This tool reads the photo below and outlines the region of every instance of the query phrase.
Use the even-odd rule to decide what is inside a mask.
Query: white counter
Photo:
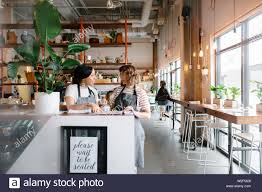
[[[63,171],[61,170],[62,154],[62,126],[100,126],[107,127],[107,174],[136,174],[135,159],[134,116],[110,115],[103,115],[73,114],[71,115],[55,115],[51,116],[18,158],[7,172],[9,174],[59,174]],[[23,119],[28,119],[31,113],[26,113],[26,115],[22,115]],[[0,113],[0,117],[4,119],[3,113]],[[32,114],[35,120],[36,114]],[[10,114],[8,116],[10,119]],[[21,114],[17,116],[21,116]]]

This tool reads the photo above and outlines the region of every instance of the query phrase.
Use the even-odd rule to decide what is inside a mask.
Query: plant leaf
[[[48,52],[49,53],[52,60],[53,61],[57,63],[60,63],[61,61],[61,57],[58,56],[55,51],[54,51],[50,45],[47,44],[49,43],[45,43],[45,47]]]
[[[42,43],[46,42],[46,40],[52,39],[59,35],[61,31],[61,25],[60,20],[59,13],[56,7],[51,4],[50,3],[49,1],[45,0],[39,0],[35,6],[34,9],[34,16],[36,27],[36,31],[39,33],[40,37]]]
[[[16,78],[19,67],[21,64],[20,62],[11,62],[9,63],[8,63],[7,67],[8,77],[12,79]]]
[[[28,42],[24,44],[23,44],[19,47],[15,48],[16,52],[21,56],[23,57],[25,61],[30,63],[35,67],[37,63],[39,57],[40,49],[40,45],[38,41],[33,40]]]
[[[62,65],[63,67],[63,69],[73,69],[79,65],[80,65],[80,62],[77,60],[72,59],[68,59],[64,61]]]
[[[89,44],[69,44],[68,47],[68,52],[71,54],[77,53],[87,50],[91,47]]]

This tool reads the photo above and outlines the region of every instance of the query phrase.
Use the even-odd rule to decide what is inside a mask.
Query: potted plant
[[[178,84],[174,84],[172,90],[175,97],[179,97],[181,88]]]
[[[236,87],[232,86],[234,87],[225,88],[225,94],[227,97],[227,98],[224,102],[224,107],[233,108],[237,108],[238,106],[238,102],[235,100],[241,95],[241,91],[240,88]]]
[[[56,91],[60,89],[65,86],[63,82],[57,78],[63,73],[63,69],[73,69],[80,64],[79,61],[72,59],[66,59],[67,55],[81,52],[90,48],[90,45],[86,44],[69,44],[66,53],[61,57],[56,53],[48,43],[49,40],[53,39],[59,35],[61,31],[61,25],[58,10],[47,0],[38,0],[34,7],[33,13],[34,25],[36,36],[36,38],[33,38],[25,42],[19,47],[15,48],[16,52],[25,60],[21,61],[11,62],[8,65],[8,76],[11,78],[15,78],[19,67],[21,65],[25,62],[32,65],[36,79],[38,83],[38,91],[35,95],[35,104],[36,112],[42,114],[59,113],[60,96],[60,92]],[[42,47],[42,52],[40,57],[40,51]]]
[[[150,89],[151,93],[155,95],[156,95],[157,91],[157,87],[153,85],[152,85]]]
[[[113,74],[112,77],[112,83],[117,83],[118,81],[118,76],[115,74]]]
[[[210,90],[212,91],[215,97],[213,100],[213,104],[215,104],[220,107],[224,106],[223,105],[223,100],[222,100],[224,96],[225,90],[225,86],[223,85],[219,85],[217,86],[211,86]]]
[[[262,112],[262,82],[256,81],[252,81],[252,84],[253,82],[256,86],[256,87],[253,91],[252,89],[252,93],[255,93],[257,97],[258,98],[260,103],[256,105],[256,111],[261,112]]]

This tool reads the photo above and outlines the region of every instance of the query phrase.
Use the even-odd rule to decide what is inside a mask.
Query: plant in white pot
[[[68,47],[67,52],[61,57],[56,53],[48,43],[49,40],[53,39],[59,35],[61,31],[61,25],[58,10],[47,0],[38,0],[34,7],[33,13],[34,17],[34,23],[36,38],[32,38],[25,42],[19,47],[15,48],[16,52],[23,58],[23,61],[12,62],[8,63],[8,76],[11,78],[15,78],[19,67],[25,62],[29,64],[33,67],[35,77],[38,82],[38,91],[35,95],[35,104],[36,112],[42,114],[59,113],[60,96],[60,92],[57,91],[62,89],[61,88],[65,86],[63,81],[59,78],[63,73],[63,69],[73,69],[81,63],[77,60],[71,59],[66,59],[67,55],[81,52],[90,48],[90,45],[86,44],[69,44]],[[40,51],[42,47],[42,52],[40,57]]]
[[[252,81],[252,84],[253,82],[256,86],[256,87],[253,91],[252,89],[252,93],[255,93],[257,97],[258,98],[260,103],[259,102],[256,106],[256,110],[259,112],[262,112],[262,82],[256,81]]]
[[[213,100],[213,104],[215,104],[219,107],[222,107],[223,105],[223,99],[225,91],[225,86],[223,85],[219,85],[217,86],[211,86],[210,89],[213,93],[215,97]]]
[[[113,76],[112,74],[112,83],[118,83],[118,77],[115,73]]]
[[[180,96],[180,92],[181,88],[179,85],[179,83],[178,85],[177,83],[173,85],[172,90],[174,97],[179,97]]]
[[[225,88],[225,94],[227,97],[227,98],[224,102],[224,107],[233,108],[237,108],[238,106],[238,102],[235,100],[241,95],[241,91],[240,88],[232,86],[233,87]]]

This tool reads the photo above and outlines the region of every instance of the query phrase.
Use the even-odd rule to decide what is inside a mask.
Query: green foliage
[[[257,87],[251,91],[253,92],[251,93],[255,93],[261,104],[262,102],[262,82],[256,81],[251,81],[251,83],[252,83]]]
[[[241,92],[240,88],[234,87],[235,86],[231,87],[228,88],[229,92],[230,95],[232,100],[236,100],[241,94]]]
[[[68,50],[69,54],[73,54],[81,52],[86,50],[90,48],[90,45],[88,44],[71,44],[68,46]]]
[[[60,34],[61,30],[61,25],[60,20],[59,13],[56,7],[55,7],[47,0],[38,0],[34,8],[34,13],[33,11],[35,24],[36,29],[36,33],[39,34],[41,42],[43,44],[49,40],[54,38]]]
[[[157,87],[153,85],[152,85],[150,89],[151,93],[156,94],[157,92]]]
[[[225,86],[223,85],[220,85],[216,86],[211,86],[210,89],[212,91],[215,96],[215,98],[220,99],[222,99],[224,97],[225,91]]]
[[[18,70],[20,63],[18,62],[12,62],[8,63],[7,67],[8,77],[12,79],[15,79],[17,75]]]
[[[180,84],[174,84],[172,88],[173,93],[175,94],[179,94],[181,89],[182,88],[178,85]]]
[[[63,82],[59,79],[59,75],[61,75],[63,69],[73,69],[81,63],[77,60],[69,59],[65,59],[66,54],[72,54],[81,52],[86,50],[90,48],[90,45],[86,44],[69,44],[67,52],[63,57],[58,56],[58,54],[48,44],[48,40],[54,38],[61,33],[61,26],[60,21],[59,14],[56,8],[47,0],[39,0],[34,7],[34,21],[35,31],[38,36],[37,40],[33,40],[24,44],[14,50],[27,62],[31,64],[34,70],[35,76],[38,82],[39,86],[39,90],[47,93],[51,93],[59,89],[59,87],[64,86]],[[12,62],[8,64],[8,76],[13,79],[16,78],[17,73],[18,69],[22,62]],[[45,47],[44,59],[41,58],[39,59],[41,44]],[[50,59],[46,59],[49,54]]]

